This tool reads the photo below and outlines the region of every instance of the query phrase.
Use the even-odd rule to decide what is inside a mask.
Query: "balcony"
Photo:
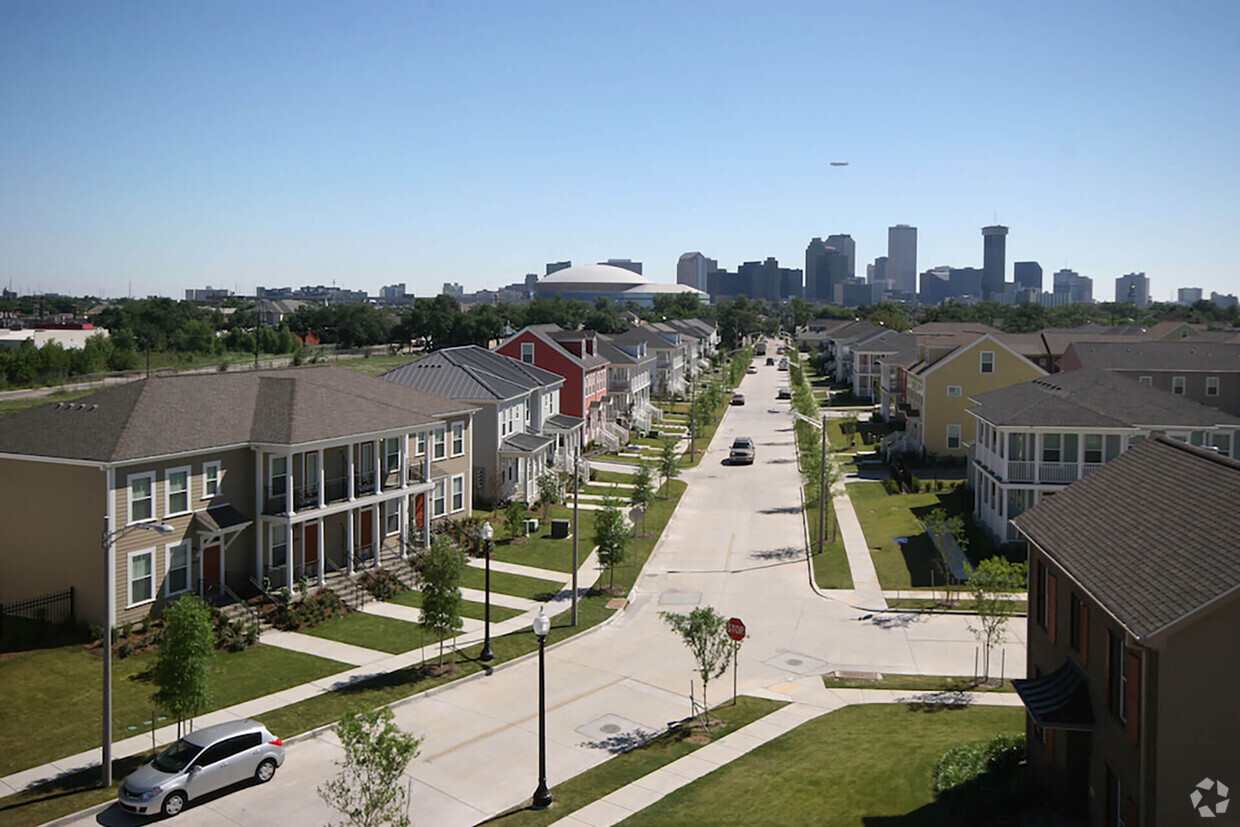
[[[976,458],[977,463],[991,472],[1001,481],[1007,483],[1051,484],[1067,484],[1077,481],[1102,466],[1101,462],[1066,463],[1060,462],[1039,462],[1032,460],[1004,460],[986,449],[977,451]]]

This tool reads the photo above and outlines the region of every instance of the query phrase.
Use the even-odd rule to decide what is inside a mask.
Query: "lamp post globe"
[[[546,779],[545,685],[545,641],[550,629],[550,620],[546,615],[541,606],[539,614],[532,622],[533,631],[539,637],[539,783],[532,799],[532,806],[537,809],[545,809],[553,803],[553,797],[547,786]]]

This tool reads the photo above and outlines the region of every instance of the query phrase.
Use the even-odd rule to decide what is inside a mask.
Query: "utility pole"
[[[695,442],[697,426],[695,397],[696,381],[691,372],[691,408],[690,429],[691,451],[691,464],[695,459]]]
[[[822,553],[824,546],[824,529],[826,510],[825,484],[826,480],[826,463],[827,417],[823,413],[821,431],[822,449],[820,465],[819,529],[818,534],[818,552]]]

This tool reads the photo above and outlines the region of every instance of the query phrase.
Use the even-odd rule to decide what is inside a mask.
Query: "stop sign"
[[[732,617],[727,624],[727,634],[734,640],[740,642],[745,636],[746,632],[746,628],[743,622],[738,618]]]

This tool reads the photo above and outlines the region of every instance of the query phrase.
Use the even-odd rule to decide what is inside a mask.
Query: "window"
[[[190,545],[187,541],[176,545],[168,546],[166,550],[166,565],[165,590],[167,595],[174,595],[188,590],[190,586]]]
[[[958,424],[949,424],[947,427],[947,433],[946,446],[948,450],[961,448],[961,426]]]
[[[442,429],[434,431],[433,438],[433,460],[443,460],[446,456],[446,432]]]
[[[420,432],[415,435],[415,456],[424,456],[426,452],[426,436],[425,432]]]
[[[154,473],[146,473],[128,476],[129,519],[130,523],[139,522],[152,519],[154,515],[153,508],[153,499]]]
[[[383,503],[384,517],[384,536],[390,536],[398,534],[400,530],[399,500],[391,500]]]
[[[452,431],[451,454],[453,457],[465,454],[464,426],[464,422],[455,422],[451,425]]]
[[[1182,376],[1173,376],[1172,381],[1172,391],[1173,395],[1184,395],[1186,387],[1186,379]]]
[[[286,526],[274,525],[271,528],[270,561],[271,568],[281,568],[287,565],[288,539],[288,531]]]
[[[438,517],[443,516],[446,512],[446,480],[441,478],[435,481],[434,485],[432,507],[432,517]]]
[[[535,357],[535,345],[531,342],[523,342],[521,345],[521,362],[533,365]]]
[[[181,514],[189,511],[189,483],[190,467],[181,467],[180,468],[168,469],[165,473],[165,486],[166,504],[165,515]]]
[[[994,374],[994,359],[995,355],[993,351],[982,351],[980,355],[980,373],[985,374]]]
[[[1147,386],[1152,387],[1153,383],[1152,380],[1152,376],[1145,375],[1147,376],[1139,376],[1139,384]]]
[[[1103,460],[1103,437],[1099,434],[1087,434],[1084,438],[1084,462],[1089,463],[1101,463]]]
[[[215,497],[219,491],[219,484],[221,476],[221,465],[219,461],[203,463],[203,474],[204,484],[203,499]]]
[[[1206,377],[1206,396],[1219,396],[1219,377]]]
[[[463,510],[465,506],[464,501],[464,475],[458,475],[451,478],[451,511],[456,512]]]
[[[303,469],[302,486],[307,499],[317,499],[319,479],[319,456],[317,452],[308,452],[303,455]]]
[[[958,385],[949,385],[947,388],[947,397],[962,397],[962,386]]]
[[[531,423],[532,406],[528,403],[523,403],[522,407],[524,410],[524,418],[527,428]]]
[[[1212,443],[1219,453],[1225,456],[1230,456],[1231,450],[1231,439],[1229,434],[1216,433],[1212,435]]]
[[[400,438],[389,438],[384,440],[385,472],[390,473],[399,472],[400,464]]]
[[[282,456],[273,456],[271,460],[270,492],[273,497],[285,495],[287,482],[287,458]]]
[[[1047,463],[1057,463],[1061,461],[1061,438],[1059,434],[1046,434],[1043,438],[1043,450],[1042,462]]]
[[[128,607],[150,602],[154,599],[154,548],[131,553],[128,556]]]

